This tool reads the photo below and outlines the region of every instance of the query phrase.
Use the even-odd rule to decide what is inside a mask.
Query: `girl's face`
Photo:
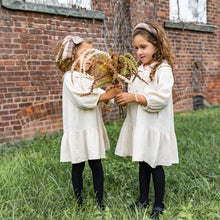
[[[85,51],[89,49],[93,49],[93,48],[92,44],[85,42],[84,42],[80,45],[79,46],[76,52],[75,59],[75,60],[82,55]],[[86,71],[90,68],[91,64],[91,63],[90,59],[86,64],[85,69]],[[79,67],[80,63],[78,61],[75,68],[76,71],[79,71],[80,67],[80,65]]]
[[[144,65],[150,65],[153,61],[153,55],[156,51],[156,47],[151,43],[144,37],[143,36],[138,34],[133,39],[133,44],[135,48],[137,56],[141,60]]]

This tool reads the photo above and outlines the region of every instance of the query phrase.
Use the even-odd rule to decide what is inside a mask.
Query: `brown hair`
[[[158,67],[163,61],[164,60],[166,60],[173,70],[174,66],[175,58],[174,53],[172,52],[169,40],[165,33],[165,32],[162,27],[159,26],[159,25],[152,21],[151,21],[144,22],[153,28],[151,29],[154,31],[146,30],[145,28],[141,28],[139,27],[135,28],[133,34],[133,38],[138,35],[140,35],[146,38],[146,40],[153,44],[156,48],[156,51],[154,55],[153,53],[153,59],[156,63],[156,65],[154,65],[151,71],[150,76],[151,81],[152,81],[156,71]],[[140,65],[141,64],[141,60],[137,63]]]
[[[82,40],[84,41],[78,44],[73,44],[72,51],[72,58],[69,58],[62,60],[62,58],[64,50],[65,44],[61,44],[63,43],[63,39],[56,44],[56,45],[53,51],[53,54],[56,56],[58,56],[55,63],[56,65],[63,73],[70,70],[72,65],[73,64],[75,60],[75,56],[77,51],[79,47],[82,43],[87,43],[92,44],[92,42],[88,40]]]

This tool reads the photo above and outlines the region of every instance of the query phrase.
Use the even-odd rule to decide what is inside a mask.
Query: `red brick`
[[[110,1],[98,1],[92,0],[94,10],[98,9],[104,12],[106,16],[105,22],[109,35],[105,40],[105,35],[106,31],[103,27],[103,21],[88,19],[73,18],[62,16],[58,16],[54,17],[48,14],[20,11],[12,11],[1,8],[0,29],[0,81],[0,94],[0,115],[13,118],[7,122],[16,123],[15,117],[17,113],[20,117],[22,125],[14,124],[10,128],[10,132],[2,128],[5,139],[0,139],[0,143],[9,138],[34,137],[36,130],[45,130],[52,131],[57,128],[62,128],[62,82],[63,74],[58,70],[54,64],[54,57],[52,52],[58,40],[70,33],[92,39],[95,47],[106,51],[106,47],[116,52],[122,51],[123,41],[122,34],[126,33],[123,24],[117,36],[114,36],[114,23],[119,11],[117,4],[111,4]],[[194,63],[196,58],[203,57],[204,61],[203,76],[203,82],[201,82],[201,89],[206,100],[210,103],[214,104],[219,101],[220,88],[219,75],[219,46],[215,43],[219,40],[220,28],[217,19],[218,12],[216,6],[219,0],[211,0],[207,2],[207,24],[216,25],[217,27],[214,34],[183,30],[167,29],[165,30],[169,37],[177,57],[175,70],[176,80],[176,84],[175,91],[178,91],[175,101],[174,107],[176,111],[188,110],[192,110],[192,91],[183,92],[185,88],[192,88],[192,73],[194,69]],[[120,9],[120,13],[131,26],[130,31],[137,23],[142,22],[149,18],[158,21],[162,26],[164,21],[169,21],[169,1],[143,1],[132,0],[128,1],[122,1],[124,8]],[[114,105],[111,109],[103,111],[103,117],[107,120],[118,119],[118,107]],[[40,105],[40,111],[35,114],[26,112],[27,108],[33,109],[35,105]],[[119,43],[115,44],[116,37],[117,37]],[[40,120],[44,124],[36,123]],[[53,103],[58,100],[57,105]],[[31,127],[36,125],[36,129]],[[47,116],[44,115],[46,111]]]
[[[4,127],[9,126],[9,122],[8,121],[2,122],[0,120],[0,127]]]
[[[0,116],[7,115],[9,114],[9,111],[7,110],[3,111],[0,111]]]
[[[7,105],[3,105],[3,109],[10,109],[17,108],[17,104],[5,104]]]
[[[36,87],[33,86],[29,86],[31,87],[26,87],[25,86],[24,91],[37,91],[38,89],[38,87],[34,86]]]
[[[30,84],[30,82],[16,82],[16,86],[29,86]]]
[[[4,60],[0,60],[0,65],[5,65],[3,66],[11,65],[15,65],[15,61]]]

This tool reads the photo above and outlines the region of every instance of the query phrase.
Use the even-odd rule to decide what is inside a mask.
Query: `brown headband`
[[[133,30],[134,31],[139,28],[142,29],[143,29],[149,32],[155,36],[157,36],[157,30],[152,26],[146,23],[139,23],[138,26],[137,24]]]

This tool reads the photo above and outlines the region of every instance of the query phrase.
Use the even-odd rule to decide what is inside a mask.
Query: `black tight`
[[[139,173],[140,193],[140,201],[143,202],[148,202],[148,198],[150,183],[151,174],[152,174],[154,186],[155,196],[155,202],[154,206],[157,207],[163,207],[163,202],[165,190],[165,174],[162,166],[157,166],[154,168],[153,168],[148,164],[144,162],[139,162]]]
[[[104,177],[103,170],[102,166],[101,159],[97,160],[89,160],[88,162],[90,167],[92,171],[93,176],[93,180],[94,190],[96,195],[96,199],[99,204],[101,204],[103,199],[103,195]],[[85,166],[85,162],[80,162],[82,163],[72,164],[72,182],[75,194],[79,204],[83,203],[82,202],[83,181],[82,176],[82,174]]]

